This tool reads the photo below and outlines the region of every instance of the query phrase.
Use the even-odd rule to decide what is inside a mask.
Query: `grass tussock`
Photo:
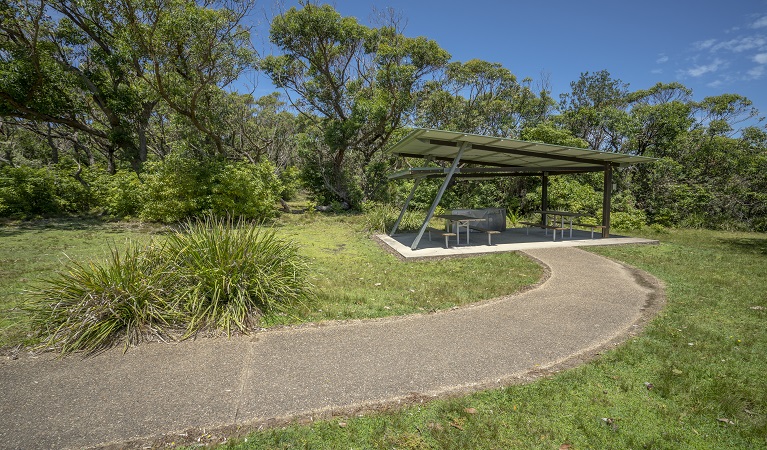
[[[126,348],[147,339],[186,338],[201,331],[246,333],[258,326],[262,317],[275,312],[285,313],[310,296],[311,287],[306,278],[306,267],[294,244],[276,237],[273,230],[265,230],[252,223],[210,217],[200,221],[189,221],[160,244],[152,241],[143,246],[131,242],[123,253],[113,248],[105,263],[69,261],[65,270],[44,281],[24,309],[31,317],[31,328],[42,346],[66,353],[77,351],[95,352],[123,342]]]
[[[305,275],[308,267],[298,253],[297,246],[276,236],[273,230],[207,218],[203,221],[188,222],[181,231],[175,233],[167,239],[164,252],[173,269],[172,279],[177,287],[177,301],[186,320],[187,335],[205,329],[224,330],[228,334],[235,330],[244,332],[258,326],[260,318],[267,313],[274,312],[286,313],[306,298],[310,287]]]

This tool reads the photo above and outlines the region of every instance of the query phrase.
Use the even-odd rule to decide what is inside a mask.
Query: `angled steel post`
[[[612,189],[613,169],[611,164],[606,164],[604,167],[603,203],[602,234],[602,238],[608,238],[611,224],[611,203]]]
[[[548,172],[543,171],[542,176],[542,189],[541,210],[544,211],[541,215],[541,224],[545,226],[548,224],[547,220],[547,216],[545,212],[548,210],[548,203],[549,198],[548,197]]]
[[[456,170],[464,151],[470,148],[471,144],[467,142],[463,142],[459,148],[458,152],[446,177],[436,196],[418,233],[410,249],[415,251],[427,227],[429,222],[433,215],[452,177]]]
[[[389,235],[393,236],[397,230],[399,225],[405,214],[407,208],[422,178],[415,178],[414,185],[411,191],[404,204],[400,214],[393,227]]]

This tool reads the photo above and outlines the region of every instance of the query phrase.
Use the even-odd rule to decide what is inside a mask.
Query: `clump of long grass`
[[[374,203],[370,203],[363,207],[365,222],[365,229],[372,233],[386,233],[390,232],[401,211],[400,209],[390,204]],[[409,232],[418,230],[422,225],[426,212],[415,210],[407,210],[403,218],[398,227],[399,232]]]
[[[310,296],[312,287],[307,280],[307,266],[294,244],[277,238],[271,229],[264,230],[254,223],[209,217],[202,220],[188,221],[161,245],[151,242],[143,247],[131,242],[123,253],[111,248],[110,256],[105,263],[89,262],[85,264],[70,260],[64,272],[43,282],[43,287],[34,294],[27,307],[32,313],[32,324],[42,346],[66,353],[77,351],[95,352],[124,341],[125,349],[146,339],[183,339],[204,330],[225,332],[229,336],[234,331],[246,333],[256,328],[265,314],[290,311]]]
[[[36,298],[26,306],[31,311],[32,325],[43,346],[57,349],[64,353],[81,350],[94,352],[113,345],[116,340],[123,340],[126,346],[137,344],[148,338],[165,338],[180,317],[167,294],[164,269],[155,246],[141,247],[130,241],[123,253],[111,247],[109,258],[104,264],[89,262],[84,264],[70,259],[65,271],[43,281],[43,287],[32,295]]]
[[[188,336],[203,329],[222,330],[229,334],[234,330],[244,332],[258,326],[260,317],[269,312],[286,312],[308,297],[311,286],[306,280],[307,267],[294,244],[276,237],[274,231],[230,219],[217,219],[209,217],[203,220],[187,222],[180,230],[167,239],[164,251],[172,265],[172,271],[176,286],[176,298],[179,309],[184,315]]]

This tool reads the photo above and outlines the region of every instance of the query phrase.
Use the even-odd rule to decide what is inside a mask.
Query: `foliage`
[[[0,166],[0,217],[31,218],[46,216],[53,216],[81,212],[88,209],[92,201],[90,194],[87,188],[75,180],[65,166],[35,168],[28,166],[11,167],[7,166]]]
[[[273,231],[243,220],[209,218],[188,222],[160,244],[151,241],[144,247],[130,241],[123,253],[112,247],[108,261],[81,263],[70,260],[62,272],[41,282],[42,286],[24,308],[31,317],[30,324],[41,346],[67,353],[78,351],[95,352],[123,342],[126,348],[147,339],[176,339],[183,330],[185,338],[201,331],[244,332],[256,329],[264,315],[291,311],[313,294],[306,278],[307,267],[294,244],[277,237]]]
[[[0,8],[0,117],[15,118],[14,124],[49,138],[54,127],[57,140],[73,143],[74,153],[95,151],[104,157],[109,172],[113,174],[123,160],[138,172],[148,159],[150,147],[161,153],[167,144],[163,129],[149,129],[171,117],[204,137],[204,153],[221,155],[231,148],[223,141],[236,130],[228,127],[220,108],[230,110],[233,100],[222,90],[254,63],[248,31],[240,23],[253,4],[247,0],[201,2],[175,0],[156,3],[137,0],[104,3],[95,0],[27,2],[8,0]]]
[[[402,126],[404,114],[411,106],[422,79],[447,62],[449,55],[434,42],[423,37],[411,38],[403,36],[394,18],[380,28],[370,28],[360,24],[355,18],[342,16],[329,5],[320,5],[304,2],[300,9],[293,7],[273,19],[270,30],[270,39],[284,54],[264,58],[261,65],[276,86],[296,95],[291,104],[316,126],[320,144],[312,150],[325,153],[314,166],[320,171],[327,196],[352,204],[361,200],[353,198],[351,188],[355,177],[389,141],[393,132]]]
[[[524,126],[532,126],[541,122],[549,115],[554,103],[547,88],[542,88],[537,95],[532,88],[532,80],[526,78],[521,84],[513,73],[499,64],[473,59],[466,62],[450,62],[445,68],[439,79],[428,82],[418,96],[416,124],[421,127],[457,131],[495,136],[519,137]]]
[[[271,164],[265,161],[255,165],[247,163],[222,161],[217,159],[201,161],[178,154],[170,155],[163,163],[150,163],[145,178],[146,199],[140,214],[142,219],[167,223],[177,222],[189,217],[209,213],[221,215],[232,215],[261,220],[274,217],[277,211],[274,207],[279,198],[282,188]]]
[[[372,233],[386,234],[391,231],[401,211],[397,206],[384,203],[370,202],[364,202],[362,208],[365,220],[365,229]],[[397,228],[401,232],[415,231],[420,228],[426,215],[426,211],[422,210],[414,210],[409,207]]]
[[[113,176],[105,172],[100,174],[96,180],[94,188],[98,190],[99,204],[110,215],[123,218],[136,217],[140,212],[144,206],[146,188],[144,184],[136,173],[131,170],[118,170]]]
[[[276,237],[274,230],[262,229],[254,223],[207,217],[203,220],[186,222],[181,230],[168,237],[163,255],[169,263],[176,291],[174,295],[184,316],[187,336],[204,329],[245,332],[258,326],[260,318],[267,313],[288,312],[310,296],[311,288],[306,278],[307,267],[294,244]]]

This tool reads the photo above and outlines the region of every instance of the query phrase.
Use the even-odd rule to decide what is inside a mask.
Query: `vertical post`
[[[602,226],[604,227],[602,230],[602,237],[605,238],[609,237],[610,225],[611,204],[612,188],[612,165],[606,163],[604,170],[603,202],[603,215]]]
[[[542,172],[542,188],[541,211],[548,211],[548,172]],[[547,218],[545,213],[542,213],[541,218],[541,225],[547,225]]]
[[[418,233],[410,249],[415,251],[427,227],[429,222],[433,215],[452,177],[456,170],[463,153],[466,149],[470,148],[470,144],[467,142],[463,142],[459,148],[458,152],[445,179],[436,196]]]
[[[393,236],[397,230],[400,223],[404,216],[408,206],[422,178],[416,178],[412,189],[404,204],[400,214],[393,227],[389,235]]]

